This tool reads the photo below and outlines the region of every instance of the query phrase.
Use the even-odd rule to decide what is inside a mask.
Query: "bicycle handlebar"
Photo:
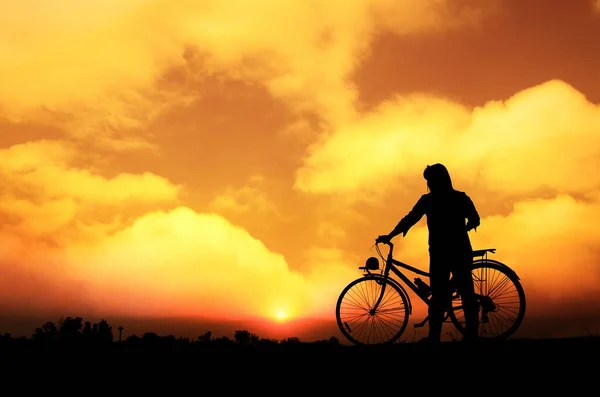
[[[381,258],[381,259],[386,261],[391,259],[393,254],[394,246],[394,245],[391,241],[387,240],[388,241],[383,241],[376,237],[375,242],[375,246],[378,253]],[[378,246],[380,244],[384,244],[388,245],[389,249],[387,256],[388,258],[387,260],[385,259]]]
[[[380,238],[376,238],[375,240],[375,244],[385,244],[389,246],[391,247],[389,248],[393,248],[393,244],[394,245],[391,241],[382,241],[378,239]]]

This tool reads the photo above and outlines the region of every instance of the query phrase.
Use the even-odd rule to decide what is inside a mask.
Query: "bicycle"
[[[418,277],[412,281],[400,269],[405,269],[423,277],[429,277],[429,273],[393,258],[393,243],[385,242],[389,247],[387,259],[382,255],[378,240],[375,244],[378,255],[386,263],[381,269],[378,257],[371,256],[359,269],[364,272],[363,276],[349,283],[340,294],[336,306],[336,321],[343,335],[355,345],[388,344],[396,342],[406,329],[412,310],[411,299],[400,281],[404,282],[425,304],[429,305],[430,290],[428,284]],[[495,253],[496,248],[472,251],[474,260],[472,271],[476,295],[479,306],[479,338],[502,340],[508,338],[520,327],[525,315],[526,305],[525,294],[518,275],[508,266],[496,260],[488,259],[488,253]],[[460,296],[453,285],[452,290],[452,305],[444,312],[444,323],[450,321],[462,335],[465,329]],[[415,328],[422,327],[428,322],[430,316],[426,316],[424,320],[413,325]],[[503,313],[511,314],[507,320],[498,317]],[[502,297],[506,291],[513,293],[508,297]],[[491,285],[502,277],[497,286]],[[397,276],[399,281],[392,277],[390,272]],[[493,272],[497,272],[499,276],[494,276]],[[367,305],[360,307],[360,302]]]

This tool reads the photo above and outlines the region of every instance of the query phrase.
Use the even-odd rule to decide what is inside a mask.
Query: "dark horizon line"
[[[304,340],[322,340],[334,336],[340,339],[345,339],[341,333],[334,318],[298,318],[281,321],[258,317],[222,319],[212,319],[208,317],[159,316],[140,315],[134,316],[122,314],[103,316],[96,313],[92,316],[79,315],[73,316],[57,314],[0,312],[0,334],[9,333],[18,337],[23,336],[28,337],[39,327],[49,322],[56,324],[62,319],[70,318],[82,318],[83,322],[97,323],[104,319],[116,330],[120,326],[124,327],[123,337],[135,334],[142,334],[149,331],[161,335],[178,335],[189,338],[194,338],[209,331],[216,336],[232,335],[237,330],[247,330],[257,334],[268,335],[268,339],[281,339],[286,332],[289,337],[299,337]],[[569,315],[548,316],[533,314],[527,317],[521,329],[512,338],[564,338],[594,335],[600,335],[600,319],[591,314],[573,313]],[[409,340],[419,336],[414,334]]]

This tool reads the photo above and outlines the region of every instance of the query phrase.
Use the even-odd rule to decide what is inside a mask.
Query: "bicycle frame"
[[[400,261],[393,258],[393,244],[389,242],[390,249],[384,271],[384,279],[388,279],[390,270],[394,274],[401,280],[422,300],[429,305],[429,298],[422,293],[414,282],[409,279],[399,268],[405,269],[419,275],[429,278],[430,274],[427,272]],[[381,299],[380,298],[376,304],[376,308],[379,304]]]
[[[430,276],[429,272],[427,272],[393,258],[393,252],[394,244],[390,242],[385,242],[389,246],[389,250],[384,268],[381,275],[382,281],[381,280],[382,288],[381,293],[377,301],[372,309],[373,311],[377,309],[385,293],[386,284],[389,280],[397,284],[401,284],[389,276],[390,271],[394,274],[401,280],[428,306],[430,305],[430,299],[419,289],[415,283],[408,278],[400,269],[405,269],[419,275],[429,278]],[[426,316],[424,320],[414,325],[415,328],[422,327],[427,323],[429,316]],[[360,267],[369,274],[373,274],[367,267]],[[445,314],[443,322],[447,320],[449,316],[449,309]],[[412,310],[412,306],[410,300],[407,296],[410,313]],[[452,310],[456,310],[462,308],[462,306],[457,306],[452,308]],[[485,253],[486,250],[480,251]],[[399,285],[401,289],[403,289],[401,285]],[[475,294],[479,297],[480,298],[479,294]]]

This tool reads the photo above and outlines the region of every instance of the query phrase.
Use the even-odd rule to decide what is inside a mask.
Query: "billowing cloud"
[[[339,256],[326,258],[327,272],[301,273],[290,270],[283,255],[272,252],[259,240],[217,213],[197,213],[178,204],[180,187],[161,177],[151,174],[119,174],[109,179],[77,165],[82,160],[76,144],[48,140],[16,145],[0,151],[0,168],[4,193],[0,201],[0,212],[4,225],[1,235],[4,242],[0,258],[3,298],[12,302],[12,309],[25,311],[76,310],[133,315],[160,316],[166,314],[188,317],[195,316],[218,318],[297,316],[306,313],[316,316],[328,312],[321,302],[324,296],[332,300],[331,278],[343,274],[349,269]],[[218,197],[215,202],[220,210],[239,210],[241,205],[251,205],[247,209],[272,211],[266,199],[237,191],[231,196],[236,208],[221,205],[228,201]],[[266,181],[257,175],[249,181],[256,192]],[[319,257],[311,261],[311,265],[325,261]]]
[[[161,204],[176,201],[180,188],[161,177],[148,173],[138,175],[124,173],[108,178],[77,165],[87,158],[77,150],[77,146],[66,142],[45,140],[15,145],[5,149],[0,149],[0,174],[2,178],[3,197],[0,201],[0,213],[15,230],[34,235],[45,235],[58,237],[61,230],[72,235],[71,226],[79,224],[83,227],[97,222],[109,224],[118,220],[129,210],[137,211],[141,208],[151,208]]]
[[[104,147],[126,149],[153,148],[140,131],[167,108],[188,103],[190,96],[185,87],[170,85],[158,79],[168,70],[194,63],[199,58],[199,69],[187,70],[186,77],[196,81],[208,73],[224,74],[230,78],[248,80],[266,85],[273,95],[284,98],[296,107],[338,119],[351,111],[356,92],[347,78],[359,61],[375,29],[390,29],[400,34],[448,28],[476,20],[480,12],[477,8],[458,6],[456,1],[413,1],[365,0],[351,3],[335,1],[318,4],[302,1],[285,2],[285,6],[276,1],[134,1],[128,2],[104,1],[80,2],[68,0],[59,5],[30,0],[18,3],[0,2],[4,11],[0,21],[0,111],[13,120],[21,120],[31,114],[62,126],[79,138],[85,137]]]
[[[164,313],[175,316],[204,316],[219,318],[273,317],[280,313],[295,317],[303,313],[319,313],[319,300],[314,298],[330,292],[313,284],[323,279],[324,274],[318,274],[312,278],[290,270],[283,256],[272,252],[261,242],[217,214],[197,214],[184,206],[165,212],[149,213],[139,218],[128,228],[114,234],[99,244],[73,249],[69,256],[73,263],[87,263],[78,269],[88,283],[98,306],[102,311],[155,316]],[[338,262],[329,268],[330,272],[345,268]]]
[[[0,168],[15,187],[23,191],[40,192],[47,198],[66,197],[92,204],[105,204],[122,203],[129,200],[150,201],[173,200],[177,196],[179,187],[172,185],[163,178],[148,173],[140,175],[122,174],[112,178],[106,178],[86,170],[71,166],[79,155],[75,146],[65,142],[47,141],[37,141],[13,146],[0,151]]]
[[[421,167],[427,157],[434,159],[435,153],[447,148],[445,140],[452,136],[452,131],[456,131],[455,125],[467,124],[468,118],[467,110],[458,105],[434,98],[419,95],[415,97],[399,98],[393,103],[384,103],[374,113],[359,117],[330,134],[325,134],[311,147],[302,167],[297,172],[296,187],[302,191],[319,194],[337,193],[350,194],[367,189],[370,194],[396,183],[397,177],[402,172],[414,173],[414,166]]]
[[[280,305],[297,304],[293,296],[306,295],[301,274],[289,274],[284,258],[269,251],[261,242],[254,239],[246,232],[216,214],[197,214],[188,209],[181,207],[168,212],[150,213],[138,218],[130,227],[115,234],[74,258],[88,264],[82,271],[87,274],[86,278],[95,282],[99,289],[108,292],[98,294],[99,304],[110,310],[118,307],[129,308],[132,313],[153,314],[168,312],[177,315],[210,315],[216,317],[238,316],[245,313],[271,314]],[[114,290],[109,293],[107,287]]]
[[[0,197],[0,218],[2,222],[0,233],[4,248],[0,253],[0,267],[3,302],[11,302],[2,309],[18,310],[23,313],[53,311],[72,306],[74,310],[92,310],[85,284],[86,280],[78,278],[74,268],[68,265],[64,259],[65,251],[78,241],[94,241],[119,228],[140,210],[151,208],[159,208],[166,202],[176,202],[180,188],[160,177],[149,173],[138,175],[123,173],[113,177],[105,177],[81,165],[88,159],[85,152],[81,153],[77,145],[62,141],[43,140],[14,145],[0,150],[0,173],[2,193]]]
[[[421,173],[425,165],[441,162],[447,165],[459,181],[504,195],[528,196],[546,190],[564,193],[583,193],[600,184],[600,177],[587,173],[580,173],[581,169],[597,169],[600,165],[597,154],[600,143],[600,106],[589,103],[581,93],[562,81],[551,81],[522,91],[505,101],[493,102],[472,110],[451,102],[422,94],[397,98],[383,104],[367,116],[342,127],[315,144],[298,173],[296,188],[313,193],[339,193],[351,194],[367,189],[371,192],[393,187]]]

